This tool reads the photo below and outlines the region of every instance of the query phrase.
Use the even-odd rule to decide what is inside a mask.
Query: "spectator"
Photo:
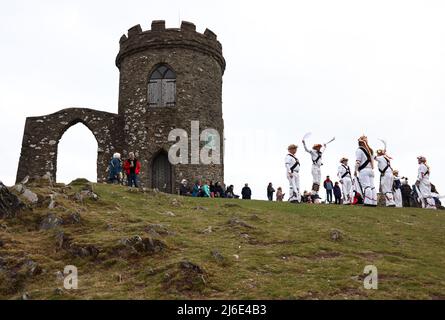
[[[352,205],[360,205],[364,203],[362,195],[359,192],[355,191],[354,190],[354,195]]]
[[[127,176],[128,184],[129,187],[139,187],[138,181],[138,177],[140,173],[141,167],[141,163],[135,158],[135,154],[133,152],[129,152],[129,159],[125,161],[124,168],[125,172]]]
[[[206,181],[202,187],[202,197],[210,198],[211,197],[210,186],[209,187],[210,183],[209,181]]]
[[[319,195],[317,194],[319,193],[311,193],[311,199],[312,203],[316,204],[320,204],[321,203],[321,199]]]
[[[250,188],[246,182],[244,189],[243,187],[242,192],[242,199],[246,200],[250,200],[252,195],[252,192]]]
[[[188,181],[185,179],[181,181],[180,190],[180,195],[183,196],[191,196],[191,193],[188,185]]]
[[[235,188],[232,185],[228,187],[225,194],[226,194],[226,198],[234,198],[233,188]]]
[[[215,192],[216,194],[215,190],[215,186],[213,182],[214,181],[210,181],[210,194],[212,198],[215,198]]]
[[[273,189],[273,184],[271,183],[270,182],[267,188],[267,196],[269,201],[273,201],[273,198],[275,191],[274,187]]]
[[[311,192],[305,191],[304,190],[302,202],[307,203],[313,203],[313,196]]]
[[[192,197],[201,197],[202,195],[201,182],[199,179],[194,185],[192,191]]]
[[[335,182],[335,185],[333,190],[335,199],[335,204],[341,204],[342,196],[342,191],[340,187],[338,182]]]
[[[215,187],[215,197],[225,198],[223,197],[225,197],[225,193],[223,188],[221,184],[219,183],[221,182],[216,182]]]
[[[327,197],[326,200],[328,204],[332,203],[332,199],[334,186],[333,182],[331,181],[329,176],[328,175],[326,179],[324,182],[324,187],[326,190]]]
[[[110,162],[109,169],[109,182],[113,184],[119,184],[122,182],[123,178],[122,170],[121,155],[118,153],[113,154],[113,158]]]
[[[400,188],[401,190],[402,195],[402,199],[403,207],[411,207],[412,189],[410,186],[407,178],[402,178],[403,180],[403,182]]]
[[[437,208],[441,208],[442,206],[442,204],[440,200],[440,196],[434,184],[431,184],[431,194],[435,202]]]
[[[238,199],[239,197],[239,195],[236,195],[234,192],[234,187],[235,186],[231,185],[227,188],[226,193],[226,198],[234,198]]]
[[[283,202],[285,195],[283,192],[281,187],[280,186],[277,190],[277,192],[276,196],[277,202]]]

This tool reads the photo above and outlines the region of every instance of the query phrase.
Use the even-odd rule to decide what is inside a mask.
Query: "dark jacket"
[[[191,194],[190,189],[186,186],[182,184],[180,186],[180,195],[183,196],[191,196]]]
[[[337,198],[341,198],[342,196],[342,192],[340,186],[336,185],[333,190],[334,190],[334,196]]]
[[[410,197],[412,192],[412,187],[411,189],[410,185],[406,184],[402,184],[400,188],[401,189],[402,197],[408,198]]]
[[[224,198],[225,197],[225,193],[224,190],[221,185],[217,184],[215,186],[215,196]]]
[[[250,200],[252,195],[252,192],[250,188],[248,187],[244,187],[242,190],[242,198],[248,200]]]
[[[119,159],[115,158],[110,161],[109,170],[110,176],[110,180],[117,179],[119,179],[119,175],[122,171],[122,167],[121,162]]]

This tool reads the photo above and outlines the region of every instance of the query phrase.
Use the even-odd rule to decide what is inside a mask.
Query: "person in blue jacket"
[[[113,155],[113,159],[110,161],[109,168],[109,182],[115,184],[120,184],[122,181],[123,176],[122,173],[122,167],[121,156],[118,152]]]

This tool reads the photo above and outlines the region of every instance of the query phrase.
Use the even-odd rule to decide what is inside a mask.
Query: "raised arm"
[[[306,152],[311,153],[311,150],[308,149],[306,143],[304,139],[303,141],[302,141]]]
[[[358,170],[360,166],[361,162],[361,154],[360,150],[357,150],[356,155],[356,159],[357,159],[355,163],[355,168],[354,175],[357,176],[358,174]]]

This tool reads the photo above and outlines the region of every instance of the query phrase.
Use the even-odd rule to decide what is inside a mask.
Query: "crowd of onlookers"
[[[237,199],[241,197],[235,194],[233,184],[226,187],[225,183],[218,182],[214,183],[213,181],[207,180],[198,180],[192,185],[185,179],[181,181],[179,192],[181,196],[201,197],[208,198],[233,198]],[[244,193],[245,191],[243,188],[243,198],[245,196],[251,198],[251,194]]]
[[[234,185],[226,186],[225,182],[215,182],[208,180],[197,180],[191,186],[185,178],[181,183],[180,188],[180,195],[184,196],[214,198],[229,198],[249,200],[252,199],[252,191],[248,184],[243,187],[240,195],[235,194]],[[119,153],[114,154],[108,169],[110,183],[126,184],[131,187],[139,187],[139,183],[138,179],[141,169],[141,164],[132,151],[124,162]],[[402,197],[403,207],[419,207],[420,205],[416,192],[416,188],[410,186],[407,178],[403,177],[400,182],[394,185],[394,189],[400,189]],[[326,194],[325,203],[329,203],[342,204],[343,200],[342,190],[339,182],[333,182],[328,175],[323,183]],[[282,186],[275,189],[272,183],[269,183],[267,187],[267,195],[268,201],[284,202],[286,194],[283,191]],[[323,202],[318,193],[304,191],[302,194],[302,202],[307,203],[321,203]],[[439,194],[433,184],[432,187],[432,194],[438,208],[442,206]],[[359,192],[354,192],[352,205],[363,204],[363,198]]]

